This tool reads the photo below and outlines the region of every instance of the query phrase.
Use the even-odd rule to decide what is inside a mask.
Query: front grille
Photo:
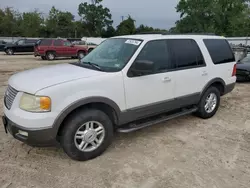
[[[18,91],[14,89],[14,88],[9,85],[8,85],[7,89],[5,93],[4,99],[4,103],[7,109],[10,109],[16,96],[18,92]]]

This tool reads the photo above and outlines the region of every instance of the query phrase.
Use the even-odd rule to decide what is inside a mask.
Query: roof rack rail
[[[216,36],[216,34],[214,33],[166,33],[162,35],[203,35]]]
[[[166,34],[169,32],[157,31],[147,31],[149,32],[144,32],[136,33],[137,35],[146,34]]]

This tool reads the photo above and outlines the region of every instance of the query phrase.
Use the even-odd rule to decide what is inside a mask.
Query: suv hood
[[[96,76],[101,75],[106,73],[76,66],[75,65],[67,64],[60,64],[56,65],[50,65],[38,68],[28,70],[15,74],[14,75],[10,77],[9,82],[10,85],[17,90],[33,94],[42,89],[55,85],[60,84],[74,80],[84,78]]]

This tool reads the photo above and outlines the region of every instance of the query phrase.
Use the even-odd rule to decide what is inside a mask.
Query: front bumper
[[[27,144],[31,146],[38,146],[43,147],[57,145],[58,143],[56,139],[56,137],[55,132],[53,128],[41,129],[28,129],[16,124],[9,119],[5,116],[2,117],[4,127],[6,132],[6,133],[10,133],[14,138]]]

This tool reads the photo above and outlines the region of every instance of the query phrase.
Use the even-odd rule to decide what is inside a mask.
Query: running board
[[[176,118],[182,116],[190,114],[196,111],[197,111],[197,107],[192,107],[194,108],[186,109],[185,109],[179,112],[174,114],[168,115],[163,116],[157,119],[155,119],[151,121],[146,121],[148,122],[138,124],[134,123],[128,124],[121,127],[117,129],[117,132],[123,133],[127,133],[139,130],[140,129],[147,127],[164,122],[168,120]]]

